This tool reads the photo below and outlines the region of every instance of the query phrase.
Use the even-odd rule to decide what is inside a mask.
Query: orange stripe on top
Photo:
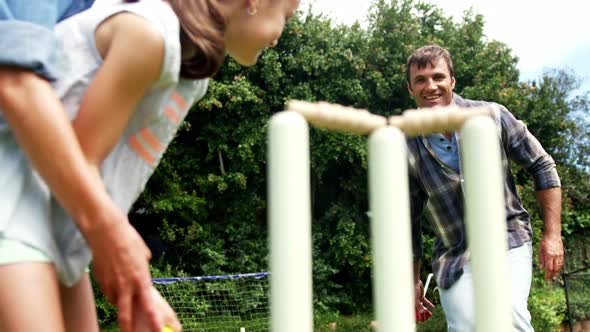
[[[183,113],[187,110],[188,106],[188,104],[183,96],[177,92],[174,92],[171,96],[172,100],[176,103],[182,113]]]
[[[155,157],[139,142],[135,136],[131,136],[128,140],[128,143],[133,150],[147,163],[150,165],[153,165],[155,161]]]
[[[169,120],[173,123],[175,124],[179,124],[180,122],[180,118],[176,111],[173,107],[169,106],[167,106],[164,111],[164,113]]]
[[[158,153],[162,152],[164,149],[164,147],[158,139],[151,131],[149,128],[145,128],[141,130],[139,134],[144,140],[152,149]]]

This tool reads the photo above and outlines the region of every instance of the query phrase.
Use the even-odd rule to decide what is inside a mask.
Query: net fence
[[[588,239],[590,235],[590,231],[586,230],[579,230],[569,235],[566,242],[564,240],[566,262],[562,276],[566,299],[567,313],[567,317],[569,325],[569,331],[575,332],[582,331],[590,331],[590,242]]]
[[[154,285],[173,308],[176,312],[183,327],[183,331],[214,332],[264,332],[269,331],[270,322],[269,293],[269,273],[265,272],[256,273],[212,276],[166,278],[159,278],[151,279]]]
[[[581,330],[576,328],[583,323],[585,327],[582,331],[588,331],[590,318],[590,269],[586,269],[572,274],[564,275],[564,284],[566,292],[566,297],[567,305],[570,327],[570,331]]]

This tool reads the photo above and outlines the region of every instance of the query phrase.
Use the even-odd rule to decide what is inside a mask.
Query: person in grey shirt
[[[540,244],[539,260],[547,280],[553,279],[559,272],[563,263],[563,246],[561,238],[561,189],[555,163],[523,123],[515,118],[504,106],[494,103],[464,99],[453,92],[455,81],[451,56],[447,50],[437,45],[428,45],[418,49],[407,59],[407,88],[420,109],[454,105],[465,108],[487,105],[495,109],[494,118],[501,133],[501,139],[506,206],[508,251],[512,292],[513,326],[517,331],[533,331],[527,304],[532,278],[532,232],[529,213],[524,208],[518,195],[511,171],[511,161],[519,164],[533,176],[536,196],[542,211],[544,222],[544,235]],[[424,214],[431,224],[436,237],[432,258],[432,267],[439,289],[449,331],[473,331],[475,321],[472,276],[465,229],[461,163],[459,149],[461,137],[458,133],[440,133],[431,135],[407,138],[409,164],[413,241],[414,245],[415,299],[418,321],[425,321],[431,314],[432,305],[422,294],[422,282],[418,279],[422,254],[420,216]]]

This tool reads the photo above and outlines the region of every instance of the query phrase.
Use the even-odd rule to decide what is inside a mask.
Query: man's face
[[[424,108],[431,107],[447,106],[452,104],[453,98],[453,90],[455,86],[455,78],[451,76],[445,59],[439,59],[434,66],[428,65],[420,70],[415,64],[410,67],[410,82],[408,82],[408,89],[410,93],[414,98],[418,107]]]

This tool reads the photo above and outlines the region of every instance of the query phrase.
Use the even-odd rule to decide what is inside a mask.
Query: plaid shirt
[[[468,259],[466,232],[464,222],[463,175],[440,161],[424,136],[407,139],[409,165],[412,230],[415,257],[422,257],[421,220],[420,216],[424,214],[431,223],[436,236],[432,258],[432,267],[438,286],[446,289],[452,286],[462,275],[464,265]],[[508,242],[510,250],[532,240],[532,232],[529,215],[522,205],[512,176],[510,160],[515,162],[530,172],[534,179],[535,191],[561,186],[554,160],[549,156],[535,137],[529,132],[524,124],[518,120],[502,105],[481,101],[466,100],[455,94],[454,101],[457,106],[466,108],[480,106],[489,106],[494,108],[494,118],[501,134],[503,171],[506,176],[505,189]],[[460,136],[457,132],[457,139],[460,143]]]

